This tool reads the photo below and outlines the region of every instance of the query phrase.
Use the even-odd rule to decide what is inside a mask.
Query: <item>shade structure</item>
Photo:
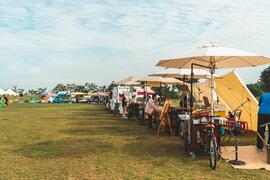
[[[145,84],[143,85],[155,86],[159,86],[161,84],[172,85],[183,84],[183,82],[174,78],[168,78],[158,77],[152,76],[148,76],[146,77],[141,78],[137,81],[139,82],[143,82]]]
[[[125,79],[123,79],[121,80],[116,82],[117,85],[128,85],[126,86],[133,85],[139,85],[139,84],[138,80],[140,79],[132,76],[129,77]]]
[[[10,89],[9,89],[3,93],[4,95],[17,96],[18,94],[12,90]]]
[[[253,67],[270,63],[270,59],[266,57],[236,49],[219,46],[215,44],[206,44],[206,45],[199,47],[192,52],[186,55],[182,56],[178,58],[164,60],[160,60],[156,66],[171,68],[176,68],[181,69],[186,68],[190,68],[192,63],[201,64],[199,65],[209,66],[213,65],[215,69],[235,68],[248,67]]]
[[[213,92],[214,86],[213,80],[214,78],[213,76],[215,69],[234,68],[249,67],[253,67],[266,64],[270,64],[270,59],[266,57],[251,53],[236,49],[223,47],[212,43],[199,47],[189,54],[178,58],[173,59],[161,60],[158,62],[157,66],[171,68],[176,68],[180,69],[185,68],[189,68],[193,65],[196,64],[209,67],[211,74],[211,92]],[[211,94],[211,113],[213,116],[213,94]],[[194,66],[194,68],[202,68],[198,66]]]
[[[159,72],[148,75],[151,76],[164,77],[169,78],[191,78],[191,69],[178,69],[170,68]],[[194,74],[193,78],[200,79],[210,78],[211,74],[210,72],[203,69],[195,69],[193,73],[195,73]]]
[[[257,131],[257,114],[259,109],[257,100],[249,90],[235,71],[230,72],[221,76],[222,78],[215,79],[215,91],[220,103],[225,105],[226,109],[226,114],[229,111],[233,111],[237,109],[242,111],[240,118],[241,121],[247,122],[249,130]],[[199,83],[195,85],[194,92],[196,100],[205,96],[210,99],[211,93],[208,81],[203,83]]]
[[[4,95],[5,93],[6,92],[2,89],[0,89],[0,95]]]
[[[216,79],[215,81],[216,85],[216,91],[218,95],[224,99],[229,108],[233,111],[234,110],[238,108],[242,111],[241,115],[240,120],[245,121],[249,124],[248,125],[249,129],[253,131],[257,131],[257,120],[258,106],[258,102],[257,100],[249,90],[235,71],[234,71],[222,76],[224,78],[220,79]]]

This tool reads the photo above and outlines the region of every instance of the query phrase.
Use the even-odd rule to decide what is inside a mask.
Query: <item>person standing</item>
[[[148,118],[148,124],[149,130],[152,126],[152,121],[153,115],[156,109],[157,109],[157,105],[156,107],[155,102],[156,94],[154,94],[153,93],[152,98],[149,99],[146,104],[145,109],[145,114],[147,114]]]
[[[3,96],[4,100],[4,102],[8,107],[9,102],[8,98],[5,96]]]
[[[270,124],[266,124],[269,123],[270,123],[270,92],[266,92],[268,93],[263,93],[260,98],[259,104],[258,119],[258,124],[257,131],[259,135],[257,135],[257,148],[260,150],[262,150],[264,146],[263,141],[261,138],[265,139],[265,129],[267,125],[268,127],[268,138],[267,142],[269,145],[270,141]]]
[[[126,118],[127,116],[127,99],[124,93],[122,95],[122,103],[123,113],[123,117]]]

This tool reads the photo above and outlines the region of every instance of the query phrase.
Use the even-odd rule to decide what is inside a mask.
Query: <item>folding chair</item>
[[[157,133],[156,135],[158,136],[160,132],[160,129],[163,128],[165,129],[168,125],[170,130],[171,136],[173,136],[172,127],[171,128],[171,123],[169,115],[169,110],[171,102],[169,101],[165,101],[162,111],[159,117],[159,124],[158,128]]]

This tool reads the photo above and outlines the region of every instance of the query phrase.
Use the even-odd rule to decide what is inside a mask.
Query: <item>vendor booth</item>
[[[155,133],[158,135],[160,131],[161,127],[164,131],[166,131],[168,127],[171,135],[176,134],[179,128],[178,129],[178,124],[177,111],[176,111],[172,108],[171,107],[171,103],[168,101],[166,101],[166,87],[170,85],[178,85],[183,84],[183,82],[174,78],[166,78],[160,77],[149,76],[142,78],[139,80],[145,88],[149,86],[154,87],[161,87],[163,84],[165,87],[165,93],[163,96],[159,91],[158,96],[158,107],[155,112],[154,116],[154,120],[152,126],[154,134]],[[144,117],[146,117],[147,116],[143,116],[142,121],[142,122],[146,122],[150,120]],[[163,119],[163,121],[165,116],[166,118],[166,122],[161,123],[161,119]],[[144,108],[146,107],[144,107],[140,109],[144,114]],[[150,97],[145,97],[145,103],[147,102],[147,98],[149,98]],[[176,116],[173,118],[169,118],[169,116]],[[173,121],[175,122],[171,122],[171,119],[175,120]],[[158,126],[162,124],[162,127]]]
[[[248,67],[253,67],[270,63],[269,58],[235,49],[223,47],[215,44],[210,43],[202,46],[196,49],[192,53],[178,58],[159,61],[157,65],[161,67],[182,69],[187,68],[191,68],[191,79],[194,79],[194,69],[206,69],[211,73],[210,84],[210,99],[209,104],[210,108],[205,111],[197,110],[194,105],[193,98],[190,99],[190,108],[189,113],[182,117],[186,123],[185,131],[184,135],[185,149],[194,158],[194,152],[199,151],[204,151],[208,153],[209,157],[210,166],[213,170],[216,168],[218,157],[219,159],[220,145],[220,127],[224,119],[219,116],[214,114],[214,105],[215,91],[214,74],[216,69]],[[224,93],[226,86],[220,84],[221,89],[217,89],[216,91],[222,94],[224,101],[227,97],[229,102],[233,101],[233,94],[231,98],[224,95],[230,92]],[[236,109],[250,103],[251,98],[247,98],[239,102],[237,101]],[[193,84],[191,80],[190,92],[191,90],[191,97],[193,97],[194,89]],[[241,164],[237,158],[230,163]],[[234,91],[243,91],[243,86],[240,86],[240,89]],[[234,85],[226,89],[238,88]],[[235,120],[234,124],[238,124]],[[236,149],[236,155],[237,153],[237,147]]]

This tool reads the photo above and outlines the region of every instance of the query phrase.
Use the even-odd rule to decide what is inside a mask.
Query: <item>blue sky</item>
[[[1,88],[7,88],[15,84],[26,89],[46,86],[51,88],[58,83],[75,83],[94,82],[100,85],[107,84],[113,80],[118,80],[130,75],[139,76],[144,76],[161,69],[154,66],[159,59],[178,56],[188,50],[211,41],[229,47],[237,48],[270,57],[270,30],[270,2],[266,0],[251,1],[219,0],[138,0],[134,1],[122,0],[29,0],[1,0],[0,5],[0,62]],[[246,83],[258,81],[260,71],[266,66],[257,68],[236,70]]]

